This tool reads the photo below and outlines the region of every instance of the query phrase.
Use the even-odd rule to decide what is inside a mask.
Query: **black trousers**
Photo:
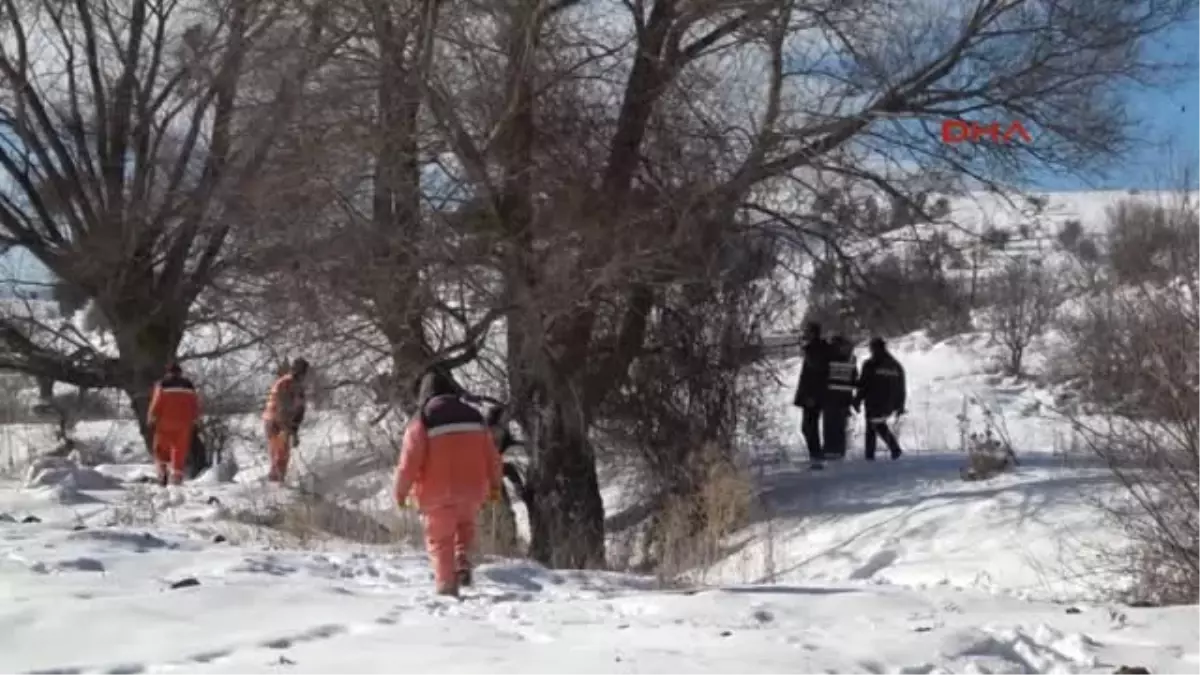
[[[844,457],[847,449],[847,427],[850,410],[848,406],[834,405],[828,405],[823,408],[822,423],[824,439],[823,448],[825,457]]]
[[[802,410],[802,432],[807,448],[810,460],[818,461],[824,458],[820,432],[821,408],[814,406],[804,406]]]
[[[865,432],[865,455],[868,460],[874,459],[876,450],[877,438],[881,438],[889,450],[893,459],[901,454],[901,449],[895,436],[888,426],[886,415],[877,417],[868,417]]]

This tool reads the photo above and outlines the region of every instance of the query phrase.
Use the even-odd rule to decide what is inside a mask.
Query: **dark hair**
[[[883,337],[875,336],[870,339],[869,343],[869,347],[873,350],[883,350],[886,346],[886,342]]]
[[[310,363],[305,359],[300,357],[293,360],[290,369],[293,374],[303,374],[308,372],[310,368]]]
[[[177,376],[182,374],[182,369],[180,365],[177,361],[168,361],[166,368],[166,373],[171,375],[175,375]]]
[[[438,396],[458,393],[457,387],[447,374],[441,369],[435,367],[425,372],[418,381],[417,392],[418,404],[423,404],[431,398]]]

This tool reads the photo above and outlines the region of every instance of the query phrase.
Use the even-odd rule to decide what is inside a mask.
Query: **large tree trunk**
[[[602,568],[605,563],[604,515],[594,457],[578,410],[570,402],[561,400],[541,401],[534,411],[536,426],[532,445],[535,459],[529,479],[534,504],[529,514],[531,534],[530,556],[548,567],[577,569]]]
[[[138,314],[137,308],[163,306],[169,303],[147,301],[135,303],[122,303],[111,315],[122,368],[120,373],[121,387],[128,397],[142,437],[149,453],[154,454],[146,421],[152,390],[155,384],[163,375],[167,362],[174,358],[183,336],[186,312],[175,312],[165,309],[154,315]]]

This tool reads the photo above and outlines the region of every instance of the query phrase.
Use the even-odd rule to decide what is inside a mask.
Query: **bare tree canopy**
[[[49,326],[3,316],[2,365],[82,386],[125,388],[141,412],[150,382],[176,350],[187,327],[191,307],[221,271],[224,250],[232,229],[246,224],[255,202],[255,177],[269,155],[279,121],[294,106],[308,73],[322,57],[321,4],[219,0],[185,3],[174,0],[60,2],[4,0],[0,30],[0,102],[1,236],[6,245],[25,247],[64,283],[94,302],[113,329],[117,354],[107,353]],[[77,343],[68,352],[61,343]]]

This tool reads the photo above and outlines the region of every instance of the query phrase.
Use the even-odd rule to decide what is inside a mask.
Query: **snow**
[[[329,508],[358,513],[363,528],[393,533],[394,544],[317,527],[297,533],[264,525],[267,515],[287,511],[297,492],[265,484],[266,461],[257,414],[227,417],[233,440],[224,465],[181,487],[161,488],[143,481],[153,476],[132,420],[83,421],[73,431],[83,451],[61,459],[43,454],[56,445],[49,424],[0,425],[0,467],[21,468],[0,476],[0,672],[363,672],[732,672],[1111,672],[1121,665],[1144,666],[1152,672],[1196,672],[1200,665],[1197,608],[1134,609],[1112,599],[1129,581],[1109,568],[1126,544],[1096,506],[1119,493],[1110,476],[1076,455],[1069,426],[1054,416],[1055,391],[995,374],[1000,351],[985,332],[938,340],[918,333],[889,340],[909,375],[909,412],[899,430],[906,454],[898,461],[862,461],[861,418],[855,420],[848,459],[820,474],[804,471],[798,412],[790,405],[800,361],[780,361],[771,432],[747,465],[760,487],[756,519],[725,542],[725,553],[670,587],[653,578],[611,572],[547,570],[526,561],[487,558],[462,602],[436,597],[412,512],[397,513],[388,494],[401,419],[392,414],[380,427],[366,428],[369,413],[313,412],[293,461],[294,482],[324,496]],[[963,482],[960,430],[981,431],[988,416],[1015,451],[1022,465],[989,481]],[[619,467],[604,467],[602,493],[611,525],[638,509],[636,487]],[[1046,367],[1048,340],[1033,345],[1028,364],[1035,373]],[[518,532],[529,531],[519,511]]]
[[[491,561],[479,567],[477,584],[461,602],[432,596],[427,561],[417,552],[368,549],[315,552],[218,543],[182,528],[160,527],[153,531],[58,520],[46,512],[47,522],[0,524],[0,670],[56,673],[257,672],[284,665],[287,672],[781,672],[1109,672],[1120,664],[1145,665],[1155,672],[1196,670],[1194,609],[1129,609],[1096,605],[1064,606],[946,588],[917,591],[885,586],[822,583],[666,590],[641,577],[599,572],[555,572],[522,562]],[[171,590],[172,583],[194,578],[199,584]]]

